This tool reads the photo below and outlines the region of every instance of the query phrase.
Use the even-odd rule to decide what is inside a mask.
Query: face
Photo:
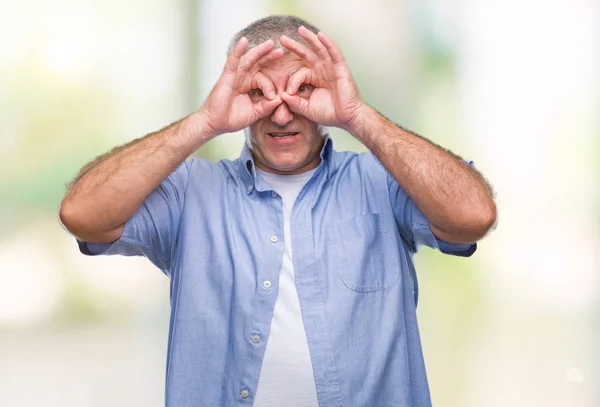
[[[305,172],[317,167],[320,162],[320,154],[325,138],[320,133],[320,125],[292,112],[284,102],[269,115],[250,126],[252,150],[256,166],[265,171],[281,174],[296,174]],[[306,65],[302,59],[289,51],[282,57],[261,68],[261,72],[272,82],[277,93],[281,93],[286,90],[288,79],[295,71]],[[300,97],[309,98],[313,88],[308,85],[301,85],[297,93]],[[250,92],[251,99],[256,102],[263,98],[262,91],[256,89]]]

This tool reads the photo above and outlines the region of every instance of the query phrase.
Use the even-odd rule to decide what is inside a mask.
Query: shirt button
[[[265,280],[263,283],[264,288],[265,288],[269,289],[272,285],[272,284],[269,280]]]
[[[270,241],[274,243],[278,242],[278,238],[275,236],[271,236],[270,240],[272,240]]]
[[[244,389],[240,392],[241,397],[245,399],[249,396],[249,394],[248,390]]]
[[[260,341],[260,336],[258,335],[253,335],[251,338],[252,342],[255,343],[259,343]]]
[[[253,185],[248,185],[247,188],[248,191],[251,191],[253,187],[251,186]]]
[[[272,193],[272,197],[276,197],[277,195],[277,194],[274,190]]]

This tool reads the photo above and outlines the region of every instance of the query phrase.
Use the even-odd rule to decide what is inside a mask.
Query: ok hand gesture
[[[298,31],[299,35],[310,44],[310,48],[286,36],[280,37],[280,43],[286,48],[305,60],[308,66],[298,70],[289,79],[286,92],[281,94],[283,101],[287,103],[291,110],[315,122],[323,125],[339,127],[351,132],[352,125],[366,105],[361,99],[347,64],[339,48],[322,32],[316,34],[301,25]]]
[[[258,120],[272,113],[275,108],[283,102],[277,94],[271,81],[259,72],[260,68],[272,60],[280,58],[285,52],[281,49],[274,49],[273,41],[269,40],[251,49],[244,55],[248,42],[247,38],[242,37],[233,50],[226,62],[223,72],[199,112],[204,116],[211,138],[224,133],[234,132],[249,126]],[[249,95],[250,91],[261,93],[260,96],[264,96],[259,102],[253,103]]]

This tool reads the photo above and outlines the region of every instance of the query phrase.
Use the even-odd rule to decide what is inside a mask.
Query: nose
[[[287,104],[286,103],[282,103],[274,110],[271,116],[271,121],[279,126],[283,127],[293,120],[294,117]]]

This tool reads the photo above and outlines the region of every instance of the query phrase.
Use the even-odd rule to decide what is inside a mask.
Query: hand
[[[281,57],[285,52],[281,49],[274,49],[273,41],[269,40],[253,48],[244,55],[248,42],[246,38],[242,37],[231,53],[226,62],[223,72],[199,112],[203,117],[208,128],[211,138],[221,134],[240,130],[249,126],[258,120],[272,113],[275,108],[282,103],[280,96],[276,94],[273,84],[268,78],[258,71],[264,65],[273,60]],[[252,93],[258,93],[262,97],[253,99],[258,100],[255,104],[251,98]]]
[[[339,48],[321,31],[317,35],[301,25],[298,31],[299,35],[309,43],[312,49],[286,36],[280,38],[280,44],[306,61],[308,67],[301,68],[293,74],[288,81],[286,92],[282,93],[281,97],[291,110],[317,123],[327,126],[339,127],[350,132],[354,122],[366,105],[361,99],[347,64]]]

